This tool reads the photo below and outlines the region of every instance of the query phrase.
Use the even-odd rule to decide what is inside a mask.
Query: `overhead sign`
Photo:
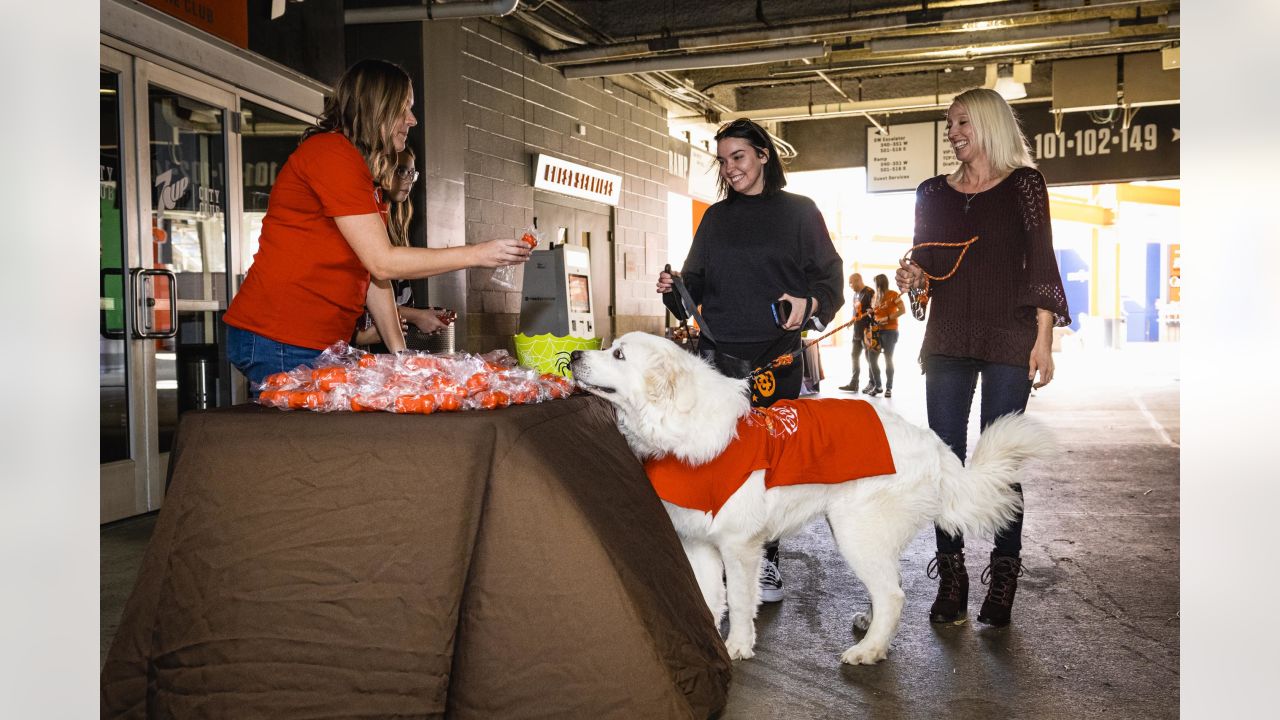
[[[217,36],[241,48],[248,48],[248,3],[211,0],[141,0],[146,4],[202,30]]]
[[[622,180],[621,176],[597,170],[562,159],[544,154],[535,154],[535,166],[534,187],[571,196],[603,203],[615,206],[619,205]]]
[[[867,127],[867,192],[875,192],[913,190],[922,182],[935,174],[936,134],[935,123],[927,122],[886,127],[887,132],[882,134],[873,126]]]
[[[1049,184],[1104,183],[1177,178],[1180,174],[1180,105],[1144,106],[1133,111],[1128,129],[1123,128],[1123,111],[1117,110],[1108,118],[1097,112],[1063,112],[1060,131],[1055,132],[1053,117],[1048,103],[1018,106],[1017,110],[1034,159]]]
[[[1133,111],[1128,129],[1123,128],[1123,112],[1118,109],[1108,116],[1095,112],[1063,112],[1061,129],[1056,132],[1049,102],[1015,106],[1035,163],[1051,185],[1105,183],[1177,178],[1179,174],[1180,105],[1147,106]],[[888,135],[879,135],[874,127],[867,127],[867,192],[913,191],[926,178],[954,171],[959,164],[946,138],[945,121],[890,126]]]

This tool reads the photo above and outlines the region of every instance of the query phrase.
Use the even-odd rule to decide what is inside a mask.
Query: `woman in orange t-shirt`
[[[312,362],[327,346],[350,337],[357,318],[367,308],[390,352],[406,347],[390,283],[394,279],[416,279],[472,267],[498,267],[527,261],[531,249],[516,238],[444,248],[422,248],[393,245],[389,239],[376,179],[386,177],[396,165],[397,154],[405,149],[409,129],[417,124],[412,108],[414,100],[410,78],[401,67],[381,60],[363,60],[349,68],[338,82],[316,125],[308,129],[280,172],[271,192],[258,249],[252,266],[225,315],[228,360],[248,378],[254,391],[266,376]]]
[[[905,306],[898,292],[889,289],[887,275],[878,273],[874,279],[876,290],[872,312],[873,322],[879,339],[880,349],[876,350],[867,349],[870,368],[870,386],[864,392],[871,395],[878,395],[882,389],[886,398],[891,398],[894,376],[893,353],[899,337],[898,322],[897,318],[905,313]],[[884,385],[880,384],[882,379],[879,364],[879,358],[882,353],[885,359]]]

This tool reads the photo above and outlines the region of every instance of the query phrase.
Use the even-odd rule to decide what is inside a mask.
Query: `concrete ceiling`
[[[793,120],[858,114],[869,108],[885,116],[930,104],[944,104],[956,91],[987,83],[988,64],[1007,69],[1013,63],[1031,63],[1028,98],[1050,97],[1053,62],[1066,59],[1157,50],[1179,46],[1178,0],[947,0],[936,2],[898,2],[887,0],[526,0],[501,22],[540,47],[539,59],[573,77],[606,77],[608,82],[645,87],[667,106],[674,121],[710,124],[744,113],[759,119]],[[807,59],[785,59],[798,54],[812,55]]]

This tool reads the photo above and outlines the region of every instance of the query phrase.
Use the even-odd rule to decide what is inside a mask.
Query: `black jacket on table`
[[[697,230],[682,270],[683,280],[717,342],[748,343],[775,339],[784,333],[775,325],[770,306],[783,293],[800,298],[813,297],[819,302],[817,315],[822,324],[828,324],[843,304],[842,261],[833,244],[820,211],[810,198],[782,191],[764,195],[738,195],[709,206]],[[663,295],[664,302],[678,318],[683,315],[678,294],[672,291]]]

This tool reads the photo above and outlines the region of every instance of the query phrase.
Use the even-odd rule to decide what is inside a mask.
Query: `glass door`
[[[229,298],[229,254],[239,230],[227,221],[229,210],[240,203],[237,145],[229,141],[237,97],[206,83],[103,46],[101,76],[101,244],[100,377],[102,489],[102,521],[156,510],[162,502],[168,457],[180,413],[231,404],[232,373],[225,359],[221,317]]]
[[[225,88],[197,71],[149,62],[127,48],[100,45],[100,308],[101,522],[156,510],[163,499],[168,460],[179,418],[185,412],[225,406],[247,399],[245,380],[225,360],[225,329],[221,318],[253,259],[268,197],[279,171],[309,123],[307,114],[274,101]]]
[[[128,270],[136,264],[128,238],[135,232],[136,170],[132,110],[132,65],[128,56],[104,47],[101,51],[100,82],[100,300],[99,323],[100,368],[100,477],[101,519],[105,521],[143,512],[147,509],[143,424],[136,421],[133,410],[141,411],[141,405],[135,402],[136,390],[142,385],[141,364],[136,361]]]

